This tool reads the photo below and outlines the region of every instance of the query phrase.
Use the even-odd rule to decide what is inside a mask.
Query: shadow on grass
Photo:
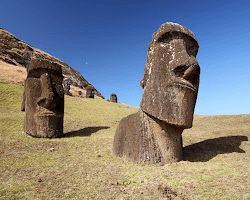
[[[94,133],[98,131],[103,129],[107,129],[111,127],[105,126],[99,126],[97,127],[88,127],[74,131],[68,132],[63,136],[66,137],[71,137],[84,136],[82,137],[86,136],[89,136]]]
[[[206,140],[201,142],[186,146],[183,149],[183,160],[189,161],[192,162],[204,162],[208,161],[213,158],[219,154],[231,153],[235,152],[240,153],[244,153],[246,152],[239,147],[240,146],[242,141],[248,141],[248,137],[244,136],[228,136],[226,137],[222,137],[211,139]]]

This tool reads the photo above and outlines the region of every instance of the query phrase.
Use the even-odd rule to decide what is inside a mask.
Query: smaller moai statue
[[[117,95],[113,93],[110,95],[110,102],[117,103]]]
[[[94,98],[94,87],[91,85],[90,85],[86,87],[86,98]]]
[[[38,59],[33,57],[27,67],[27,77],[25,81],[24,89],[22,106],[21,110],[25,111],[24,128],[24,132],[33,137],[54,138],[63,136],[63,128],[64,106],[64,90],[62,84],[63,78],[62,74],[62,70],[60,64],[44,59]]]

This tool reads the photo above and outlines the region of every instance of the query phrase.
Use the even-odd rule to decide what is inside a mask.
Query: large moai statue
[[[139,111],[122,119],[117,128],[115,135],[112,149],[112,153],[116,156],[121,157],[128,161],[136,163],[158,163],[165,164],[180,161],[182,158],[182,133],[184,129],[192,127],[194,109],[195,107],[199,83],[200,68],[196,59],[199,47],[195,35],[188,29],[178,24],[172,23],[165,23],[160,27],[158,31],[154,33],[152,42],[150,42],[147,55],[147,62],[144,69],[144,74],[140,84],[143,89],[143,94],[140,106]]]
[[[117,95],[113,93],[110,95],[110,102],[117,103]]]
[[[90,85],[86,87],[86,98],[94,98],[94,87],[91,85]]]
[[[61,66],[57,63],[47,60],[43,59],[43,60],[32,58],[31,62],[27,68],[27,78],[25,81],[23,99],[21,111],[25,111],[24,127],[24,131],[29,135],[33,137],[37,137],[50,138],[59,137],[63,136],[63,128],[64,106],[64,92],[62,84],[63,79]]]

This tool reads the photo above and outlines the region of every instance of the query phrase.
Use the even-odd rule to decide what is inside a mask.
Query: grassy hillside
[[[125,163],[122,159],[111,156],[110,151],[116,127],[121,118],[137,111],[137,109],[123,104],[116,104],[98,99],[88,99],[65,96],[65,109],[64,130],[66,137],[58,139],[40,139],[30,137],[23,132],[23,125],[24,113],[20,111],[23,87],[19,85],[6,83],[0,83],[0,108],[1,112],[0,121],[0,199],[160,199],[164,198],[169,199],[250,199],[250,144],[249,140],[250,134],[250,115],[214,116],[195,116],[193,128],[183,132],[184,149],[184,161],[166,166],[154,165],[138,165],[130,163]]]

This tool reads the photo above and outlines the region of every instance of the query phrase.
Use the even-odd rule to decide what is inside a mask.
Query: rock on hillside
[[[86,79],[84,79],[82,75],[71,67],[62,61],[52,56],[47,53],[35,48],[21,40],[5,30],[1,28],[0,29],[0,60],[10,64],[23,67],[27,67],[28,66],[32,56],[35,56],[42,59],[43,58],[56,62],[60,64],[62,68],[64,79],[64,83],[67,83],[73,86],[83,89],[90,85],[92,86],[91,82],[90,84]],[[101,94],[101,93],[94,89],[95,95],[100,96],[98,97],[104,98]]]

